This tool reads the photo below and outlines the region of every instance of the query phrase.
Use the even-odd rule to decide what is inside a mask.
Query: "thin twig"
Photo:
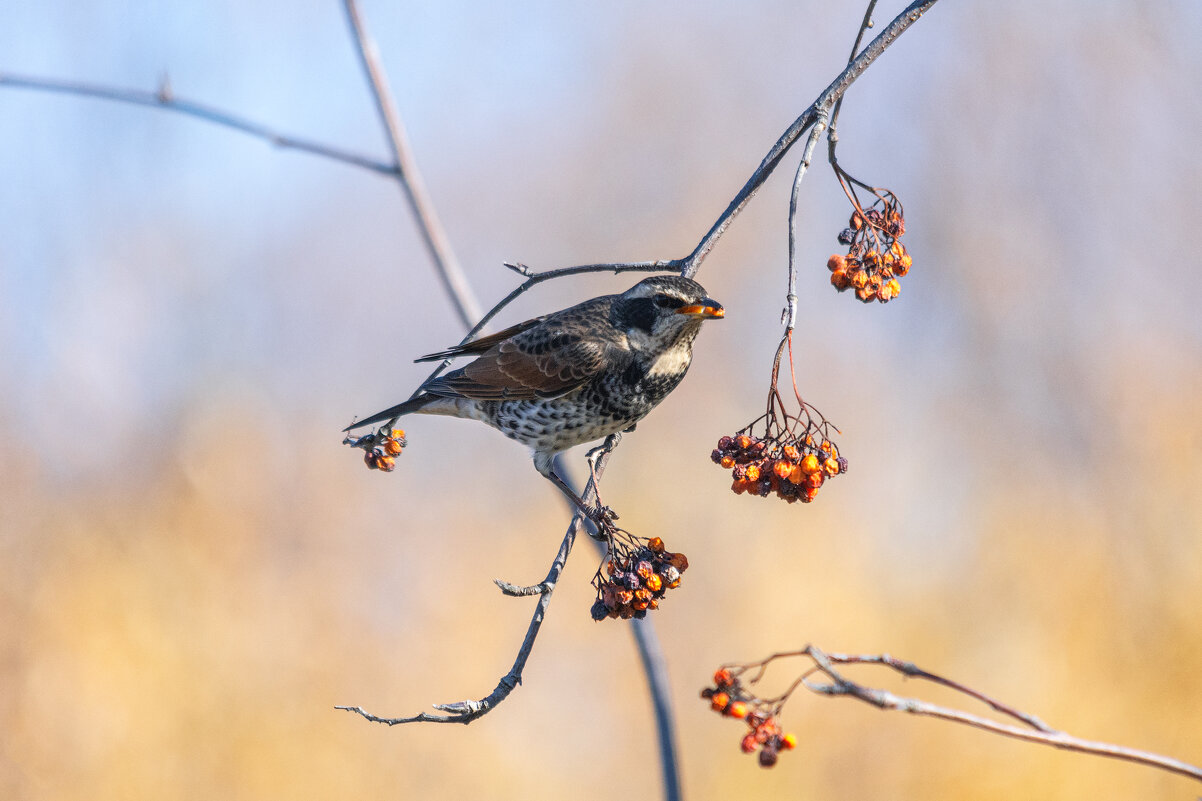
[[[810,165],[813,151],[825,127],[825,117],[820,117],[815,123],[812,129],[795,176],[791,194],[788,216],[788,281],[787,304],[784,314],[786,328],[783,339],[787,339],[795,327],[797,315],[797,305],[796,282],[797,274],[796,259],[797,211],[801,183]],[[780,354],[778,349],[777,360]]]
[[[165,85],[155,92],[133,89],[127,89],[91,83],[0,73],[0,85],[46,92],[58,93],[106,100],[175,112],[238,131],[267,142],[279,148],[298,150],[395,177],[398,171],[396,166],[359,154],[280,132],[266,125],[220,109],[177,96]]]
[[[487,713],[503,701],[521,682],[523,671],[543,622],[555,586],[564,568],[577,534],[582,530],[584,515],[578,510],[573,517],[547,574],[541,584],[543,588],[526,634],[510,671],[502,677],[492,692],[481,699],[434,705],[434,708],[447,714],[441,715],[422,713],[409,717],[391,718],[374,715],[357,706],[338,706],[337,709],[354,712],[370,721],[393,725],[415,722],[456,723],[466,724]],[[611,452],[612,448],[601,451],[597,461],[596,473],[598,477],[603,473]],[[596,502],[596,483],[591,479],[582,496],[586,502]]]
[[[1059,749],[1128,761],[1164,770],[1202,781],[1202,768],[1173,758],[1151,752],[1097,741],[1085,740],[1051,728],[1035,717],[1017,711],[959,683],[937,677],[906,662],[885,656],[875,657],[827,655],[818,647],[811,645],[799,652],[811,658],[820,671],[832,680],[829,684],[805,680],[804,685],[813,692],[824,695],[852,697],[884,710],[895,710],[959,723],[1000,735],[1051,746]],[[885,665],[905,674],[931,680],[975,698],[983,700],[993,708],[1027,723],[1031,728],[999,722],[970,713],[895,694],[888,691],[864,686],[845,678],[834,666],[835,661]]]
[[[415,218],[424,243],[456,311],[465,327],[470,327],[481,315],[480,307],[467,279],[454,255],[420,175],[379,58],[378,48],[366,28],[355,0],[342,0],[365,74],[372,89],[375,103],[397,165],[397,177]]]

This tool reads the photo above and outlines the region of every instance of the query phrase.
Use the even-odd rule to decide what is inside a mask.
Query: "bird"
[[[442,415],[481,421],[531,449],[536,470],[557,485],[579,508],[594,517],[601,508],[590,509],[553,470],[554,456],[572,447],[632,429],[682,381],[691,364],[693,345],[704,320],[724,318],[725,310],[698,282],[682,276],[668,275],[646,278],[621,294],[601,296],[421,358],[417,362],[475,356],[468,364],[424,382],[410,399],[351,424],[343,432],[416,413]]]

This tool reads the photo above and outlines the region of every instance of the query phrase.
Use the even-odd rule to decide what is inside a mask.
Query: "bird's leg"
[[[536,453],[534,458],[535,466],[539,473],[552,482],[579,511],[599,530],[595,533],[589,532],[594,538],[602,540],[607,539],[606,529],[612,527],[612,520],[617,518],[617,514],[602,505],[590,506],[554,470],[553,455]],[[590,461],[590,471],[595,478],[594,463]]]
[[[616,432],[607,436],[602,444],[591,449],[587,452],[586,457],[589,466],[590,476],[597,502],[597,509],[600,515],[610,520],[615,520],[619,518],[618,514],[608,507],[602,504],[599,492],[599,480],[596,470],[598,461],[603,453],[609,452],[619,444],[622,436],[622,432]]]

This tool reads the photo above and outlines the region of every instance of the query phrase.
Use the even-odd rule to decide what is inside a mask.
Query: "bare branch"
[[[94,98],[175,112],[238,131],[263,140],[279,148],[298,150],[395,177],[398,171],[396,166],[342,149],[279,132],[266,125],[205,104],[177,97],[165,80],[158,91],[126,89],[96,84],[0,73],[0,85],[33,90]]]
[[[463,271],[455,257],[423,183],[408,143],[407,137],[379,59],[378,48],[364,25],[356,0],[342,0],[365,74],[372,89],[377,109],[397,165],[396,175],[416,220],[425,245],[448,294],[455,306],[457,313],[465,327],[470,327],[481,315],[480,307]]]
[[[337,709],[354,712],[371,721],[392,725],[415,722],[456,723],[468,723],[486,714],[507,698],[521,682],[522,674],[542,624],[556,584],[568,558],[577,535],[582,529],[586,517],[578,510],[573,517],[547,574],[539,586],[543,588],[527,631],[512,667],[490,694],[477,701],[465,701],[434,706],[447,715],[419,714],[411,717],[389,718],[374,715],[357,706],[338,706]],[[598,478],[603,473],[613,447],[613,441],[600,453],[594,472]],[[595,503],[597,495],[596,481],[591,478],[582,496],[586,502]]]
[[[994,699],[975,689],[924,670],[913,663],[885,655],[860,655],[828,654],[816,646],[809,645],[798,651],[777,653],[757,662],[723,666],[730,683],[724,686],[731,698],[737,697],[747,703],[771,708],[771,714],[777,714],[799,685],[819,695],[850,697],[884,710],[894,710],[958,723],[999,735],[1046,745],[1065,750],[1137,763],[1202,781],[1202,768],[1164,755],[1103,742],[1083,739],[1052,728],[1038,718]],[[933,682],[984,703],[996,711],[1018,721],[1021,725],[1001,722],[968,712],[862,685],[847,678],[836,668],[835,664],[862,664],[889,667],[905,676]],[[807,658],[812,663],[782,695],[771,699],[760,698],[747,689],[762,678],[767,667],[778,660],[797,657]],[[823,674],[830,682],[814,680],[815,674]],[[745,686],[740,677],[752,670]]]

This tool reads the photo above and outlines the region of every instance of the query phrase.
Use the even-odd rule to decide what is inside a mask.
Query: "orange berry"
[[[804,474],[800,465],[794,465],[788,477],[788,480],[795,485],[800,485],[804,479]]]
[[[402,447],[399,441],[395,439],[389,439],[384,443],[384,448],[387,453],[393,456],[401,455]]]
[[[376,465],[381,471],[390,472],[395,469],[396,463],[395,457],[384,455],[376,457]]]
[[[853,230],[858,230],[863,226],[864,220],[858,210],[853,212],[849,221],[849,225]]]
[[[734,467],[735,463],[734,457],[728,455],[723,457],[720,462],[721,467],[725,469],[730,469]]]
[[[791,733],[788,733],[782,736],[782,747],[787,750],[791,750],[795,748],[797,744],[797,738],[795,734]]]
[[[799,461],[800,453],[796,446],[789,444],[791,445],[785,445],[783,449],[783,454],[787,460],[794,461],[794,462]]]
[[[862,289],[867,285],[869,276],[866,270],[862,269],[854,270],[849,277],[850,286],[858,290]]]
[[[738,449],[743,450],[747,450],[751,445],[751,439],[747,435],[741,434],[735,438],[735,443]]]
[[[688,558],[682,553],[674,553],[668,558],[668,562],[680,572],[684,572],[688,567]]]
[[[819,461],[816,455],[812,454],[808,454],[800,461],[800,466],[801,470],[804,474],[809,475],[819,472]]]
[[[732,482],[731,489],[734,494],[739,495],[743,494],[747,490],[746,482],[737,479]]]
[[[800,499],[804,502],[811,502],[819,491],[817,487],[808,486],[802,489],[803,494]]]
[[[823,463],[822,467],[825,473],[830,476],[836,476],[839,472],[839,467],[837,459],[833,457],[828,457]]]
[[[391,434],[392,438],[400,440],[405,438],[405,431],[401,429],[392,429]]]
[[[865,302],[872,300],[876,295],[876,291],[866,286],[856,289],[856,298]]]
[[[807,476],[805,480],[805,487],[812,487],[816,489],[822,486],[825,480],[826,476],[825,472],[819,471]]]
[[[755,736],[752,732],[744,737],[741,742],[741,750],[745,753],[753,753],[756,749],[758,744]]]
[[[729,669],[721,668],[714,673],[713,679],[716,686],[720,688],[730,686],[733,682],[733,677]]]
[[[832,272],[830,282],[838,291],[845,291],[850,285],[850,280],[845,270],[837,270]]]
[[[647,545],[650,550],[654,553],[662,553],[665,549],[664,543],[662,539],[658,537],[649,538]]]
[[[895,273],[900,276],[903,276],[907,274],[913,262],[912,257],[907,253],[899,258],[895,267]]]
[[[788,461],[784,459],[780,459],[775,462],[773,469],[775,476],[780,479],[787,479],[792,469],[793,465]]]
[[[740,719],[744,718],[748,711],[745,702],[737,701],[732,703],[726,708],[725,713],[729,716]]]
[[[827,264],[828,269],[832,272],[841,271],[845,269],[846,265],[846,261],[845,257],[839,254],[834,254],[829,257]]]
[[[648,590],[655,593],[661,589],[663,582],[661,577],[657,574],[654,573],[645,579],[645,583]]]
[[[681,580],[680,578],[676,578],[676,579],[668,583],[666,586],[667,589],[674,589],[680,586]]]
[[[897,297],[900,292],[900,284],[896,278],[892,278],[884,285],[890,289],[892,297]]]
[[[725,692],[715,692],[711,699],[711,708],[716,711],[723,711],[729,702],[729,695]]]
[[[649,602],[644,600],[636,600],[631,603],[631,607],[636,611],[642,611],[648,609],[649,605]]]
[[[753,463],[747,466],[746,471],[746,480],[749,482],[753,482],[758,481],[760,474],[760,469],[758,465]]]

